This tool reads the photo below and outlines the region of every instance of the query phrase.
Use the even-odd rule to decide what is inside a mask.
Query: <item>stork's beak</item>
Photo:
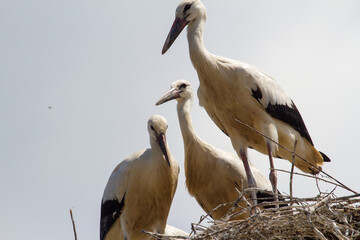
[[[157,141],[166,160],[169,166],[170,166],[170,163],[167,151],[166,143],[166,139],[165,134],[164,135],[163,133],[158,136],[157,137]]]
[[[162,54],[164,54],[171,46],[181,32],[189,22],[187,22],[185,17],[176,17],[172,26],[165,42],[162,50]]]
[[[161,99],[156,102],[156,105],[159,105],[171,100],[175,99],[180,97],[180,91],[174,88],[171,88]]]

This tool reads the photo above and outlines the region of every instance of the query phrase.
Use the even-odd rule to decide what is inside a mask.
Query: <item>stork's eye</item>
[[[151,124],[151,128],[154,132],[156,130],[154,128]]]
[[[187,4],[184,9],[184,13],[185,12],[190,9],[192,4]]]
[[[185,88],[188,86],[186,85],[188,84],[184,83],[180,85],[180,89]]]

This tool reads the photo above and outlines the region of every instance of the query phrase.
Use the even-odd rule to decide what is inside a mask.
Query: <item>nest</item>
[[[198,224],[193,224],[193,234],[189,239],[360,239],[360,194],[355,194],[350,196],[338,198],[332,195],[323,196],[319,196],[315,198],[295,199],[277,202],[277,204],[288,204],[288,206],[281,207],[276,209],[270,208],[259,210],[258,208],[254,209],[250,206],[247,210],[254,213],[247,219],[235,221],[212,220],[212,224],[208,227],[201,226],[201,222],[208,216],[203,217]]]
[[[214,239],[218,240],[241,239],[360,239],[360,194],[356,194],[343,197],[337,197],[332,194],[327,194],[312,198],[294,199],[260,204],[255,208],[250,205],[242,211],[234,213],[230,211],[220,220],[213,220],[209,218],[209,214],[201,217],[200,222],[192,225],[192,231],[189,237],[181,236],[171,236],[146,232],[150,235],[158,239],[187,239],[200,240]],[[243,211],[249,211],[253,214],[248,218],[243,220],[229,221],[225,221],[235,215],[243,213]],[[207,227],[203,226],[202,223],[207,218],[212,224]],[[239,199],[244,200],[241,193],[237,201],[227,204],[237,205]],[[260,211],[260,207],[279,206],[288,205],[277,208],[263,208]]]

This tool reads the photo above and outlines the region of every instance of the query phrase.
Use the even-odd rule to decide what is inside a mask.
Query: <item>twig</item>
[[[325,182],[332,184],[336,186],[342,187],[342,186],[338,184],[322,178],[316,176],[310,175],[305,174],[297,172],[295,172],[292,174],[303,176],[305,177],[317,179],[322,181]],[[281,169],[274,169],[277,171],[288,173],[290,173],[289,171]]]
[[[327,239],[318,229],[314,224],[311,219],[311,212],[305,210],[304,212],[306,217],[307,221],[313,230],[315,235],[320,239],[323,240],[327,240]]]
[[[327,239],[313,224],[312,227],[314,231],[314,233],[315,233],[318,238],[319,236],[319,239],[323,240],[327,240]]]
[[[182,236],[178,235],[179,236],[173,235],[175,236],[171,235],[168,235],[157,233],[150,232],[145,230],[142,230],[142,232],[156,238],[157,239],[175,239],[173,238],[178,239],[190,239],[190,238],[186,236]]]
[[[222,215],[222,219],[225,221],[227,221],[231,218],[229,217],[238,206],[238,205],[240,201],[243,197],[243,193],[241,192],[236,188],[234,189],[238,192],[238,196],[236,200],[234,201],[232,206],[227,211],[223,217]]]
[[[316,179],[316,185],[318,190],[320,194],[322,193],[319,185],[319,181],[320,180]]]
[[[351,198],[355,198],[360,197],[360,196],[359,192],[358,194],[351,195],[340,197],[337,198],[338,201],[342,201],[349,200]]]
[[[295,153],[294,154],[294,155],[312,166],[313,167],[324,174],[328,177],[337,182],[339,186],[355,194],[357,194],[357,192],[348,187],[330,175],[307,160]],[[280,144],[264,134],[258,131],[252,127],[245,123],[237,119],[234,120],[236,121],[247,127],[265,138],[274,143],[283,149],[289,152],[289,153],[293,153],[290,150],[281,145]]]
[[[335,222],[336,221],[330,220],[329,220],[331,223],[333,230],[332,232],[338,239],[343,240],[347,240],[350,239],[346,237],[342,234],[337,225]]]
[[[309,207],[309,211],[311,214],[319,208],[327,203],[331,200],[330,196],[328,196],[324,198],[316,203]]]
[[[75,222],[73,218],[73,216],[72,209],[69,209],[72,223],[74,234],[75,240],[77,240],[77,235],[76,231]]]

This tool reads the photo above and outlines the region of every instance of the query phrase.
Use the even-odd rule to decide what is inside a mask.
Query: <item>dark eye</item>
[[[190,9],[192,4],[187,4],[184,9],[184,13],[185,12]]]
[[[180,89],[188,87],[186,86],[188,85],[184,83],[180,85]]]
[[[151,124],[151,128],[154,132],[156,130],[154,128]]]

